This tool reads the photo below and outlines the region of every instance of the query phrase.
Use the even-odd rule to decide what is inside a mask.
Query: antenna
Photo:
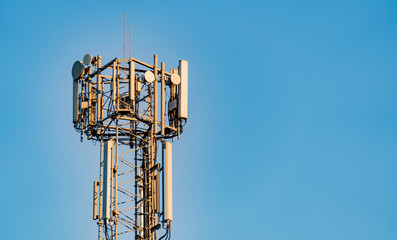
[[[124,10],[124,20],[123,31],[124,29],[123,38],[123,59],[125,59],[125,30],[126,18],[126,14]],[[123,62],[123,67],[125,67],[125,62]]]
[[[152,240],[169,239],[171,235],[171,225],[173,220],[172,189],[172,143],[176,137],[179,138],[187,121],[188,71],[188,62],[182,59],[168,73],[165,69],[165,63],[161,61],[161,68],[158,64],[158,58],[155,54],[153,65],[131,57],[127,59],[115,58],[102,66],[101,55],[86,54],[82,61],[76,61],[72,66],[73,88],[73,121],[74,127],[80,134],[82,141],[84,133],[89,140],[100,141],[99,179],[94,181],[93,198],[93,218],[98,224],[98,239],[115,240]],[[132,25],[130,25],[130,56],[132,43]],[[125,12],[124,14],[124,52],[125,56]],[[160,143],[163,147],[162,155],[157,147]]]

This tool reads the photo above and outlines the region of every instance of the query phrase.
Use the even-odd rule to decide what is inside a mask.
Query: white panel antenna
[[[181,79],[179,86],[179,94],[178,99],[179,97],[178,106],[178,117],[183,119],[187,119],[188,117],[188,62],[185,60],[180,60],[179,63],[179,72]]]
[[[111,185],[112,167],[113,143],[113,139],[104,142],[104,152],[103,173],[103,211],[102,213],[103,219],[108,219],[112,216],[110,215],[111,211],[111,190],[112,192]]]
[[[166,185],[166,219],[172,221],[173,217],[172,198],[172,144],[169,142],[165,142],[166,156],[165,170],[166,172],[166,181],[165,179]]]
[[[73,80],[73,123],[76,123],[78,120],[78,116],[79,112],[78,107],[79,98],[78,93],[79,89],[78,88],[78,80],[74,79]]]

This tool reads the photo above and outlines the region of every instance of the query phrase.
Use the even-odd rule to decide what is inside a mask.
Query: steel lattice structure
[[[99,181],[94,182],[93,218],[98,224],[98,239],[134,239],[142,239],[153,240],[165,237],[169,238],[172,218],[172,147],[169,140],[179,137],[187,120],[187,61],[181,60],[178,67],[166,72],[164,63],[158,66],[157,55],[154,55],[154,61],[153,65],[148,64],[134,58],[124,59],[115,59],[101,66],[101,55],[93,57],[88,54],[84,57],[84,62],[76,61],[72,68],[73,82],[73,121],[75,129],[81,134],[81,142],[86,134],[87,139],[100,142],[100,162]],[[165,235],[157,236],[161,228]],[[160,142],[163,152],[158,146]],[[160,151],[162,158],[159,162]]]

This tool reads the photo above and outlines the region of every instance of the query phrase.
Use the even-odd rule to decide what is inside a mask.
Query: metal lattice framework
[[[181,60],[179,64],[179,68],[171,69],[170,73],[165,71],[165,64],[161,63],[160,69],[157,63],[157,55],[154,56],[154,65],[148,64],[133,58],[125,59],[115,59],[102,66],[100,55],[92,57],[88,53],[84,58],[85,67],[82,62],[78,61],[74,64],[72,72],[74,80],[73,122],[76,130],[81,133],[81,142],[85,133],[87,139],[100,142],[100,180],[94,182],[94,204],[93,217],[98,223],[98,239],[132,239],[134,234],[136,239],[157,239],[158,230],[163,229],[164,237],[169,237],[172,218],[172,205],[166,209],[164,205],[164,201],[171,201],[163,194],[172,191],[172,185],[164,180],[167,163],[163,152],[162,162],[158,161],[158,142],[162,143],[163,148],[171,144],[165,139],[173,139],[180,136],[187,118],[187,92],[187,61]],[[168,124],[164,121],[168,117]],[[160,101],[157,95],[161,95]],[[158,113],[160,107],[160,118]]]

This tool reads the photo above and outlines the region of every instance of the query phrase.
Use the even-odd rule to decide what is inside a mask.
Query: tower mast
[[[188,63],[184,60],[179,61],[178,67],[166,72],[164,62],[158,68],[158,58],[155,54],[153,65],[144,62],[134,58],[122,59],[116,58],[103,65],[101,55],[93,57],[87,53],[82,61],[75,61],[72,69],[73,83],[73,121],[74,127],[80,134],[82,142],[84,134],[90,140],[100,142],[99,180],[94,182],[93,219],[97,221],[98,227],[98,240],[104,240],[131,239],[131,234],[135,234],[135,239],[155,240],[170,234],[172,218],[172,147],[171,142],[183,132],[183,127],[187,120],[187,103]],[[159,143],[163,146],[162,161],[159,161]],[[157,114],[160,105],[160,118]],[[168,123],[164,122],[167,115]],[[157,94],[161,94],[160,100]],[[162,236],[158,235],[163,232]]]

